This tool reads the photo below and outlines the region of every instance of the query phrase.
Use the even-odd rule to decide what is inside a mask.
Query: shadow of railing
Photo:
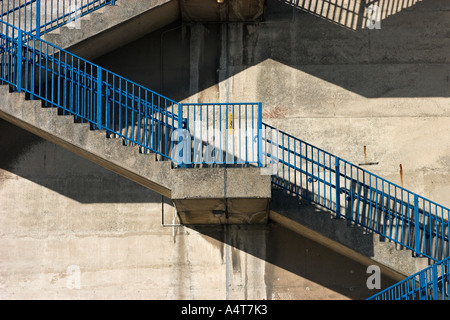
[[[368,300],[449,300],[450,284],[449,278],[450,262],[450,257],[438,262],[386,289],[368,298]]]
[[[391,0],[348,0],[344,1],[336,0],[277,0],[283,3],[291,6],[299,10],[303,11],[340,26],[352,30],[378,28],[380,22],[388,17],[398,13],[413,6],[417,3],[424,0],[399,0],[395,1]]]
[[[263,139],[265,144],[271,146],[265,148],[264,154],[272,159],[276,170],[272,178],[272,184],[286,192],[300,197],[332,212],[336,218],[345,218],[353,224],[380,235],[381,239],[394,242],[401,248],[411,249],[415,256],[423,256],[435,261],[443,259],[450,255],[449,237],[449,225],[450,209],[440,205],[372,173],[277,129],[263,123],[266,133]]]

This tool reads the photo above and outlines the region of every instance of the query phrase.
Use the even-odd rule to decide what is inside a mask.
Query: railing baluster
[[[183,148],[183,134],[182,130],[183,126],[182,120],[183,122],[183,104],[179,103],[178,106],[178,147],[183,149],[181,154],[179,148],[178,158],[178,165],[182,167],[183,167],[183,159],[184,155],[187,151]]]
[[[340,213],[340,161],[338,157],[335,157],[335,193],[336,213],[336,218],[339,219],[340,219],[341,214]]]
[[[260,102],[258,105],[258,117],[257,128],[258,140],[257,155],[257,159],[258,167],[262,167],[262,121],[262,105]]]
[[[419,199],[417,194],[415,194],[414,197],[414,241],[415,239],[414,246],[416,256],[420,256],[420,251],[421,253],[420,246],[420,226],[419,219],[420,221],[419,210]]]
[[[17,80],[17,91],[20,92],[22,91],[22,62],[23,42],[23,34],[22,30],[19,29],[18,34],[17,57],[16,63],[17,65],[17,76],[16,74]]]
[[[102,69],[101,67],[97,67],[97,106],[96,104],[97,112],[97,129],[101,130],[102,125],[101,121],[102,117]]]
[[[41,37],[41,33],[40,29],[41,25],[41,0],[37,0],[36,5],[36,22],[35,26],[36,30],[36,37],[39,38]]]

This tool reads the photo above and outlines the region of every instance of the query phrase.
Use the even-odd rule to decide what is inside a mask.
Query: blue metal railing
[[[204,165],[227,164],[252,164],[260,166],[262,157],[260,139],[259,133],[262,127],[262,107],[261,103],[208,103],[186,104],[180,104],[183,111],[183,116],[187,120],[190,139],[191,146],[186,147],[187,150],[192,150],[183,160],[184,165]]]
[[[450,286],[450,257],[449,257],[430,266],[386,289],[368,298],[367,300],[449,300]]]
[[[3,51],[0,57],[0,79],[4,82],[9,84],[17,91],[22,91],[29,94],[30,99],[39,99],[43,101],[44,107],[59,107],[64,113],[74,115],[75,121],[90,123],[92,128],[98,130],[103,129],[111,136],[123,138],[127,144],[140,146],[143,152],[152,152],[161,156],[165,160],[177,160],[170,157],[174,142],[170,138],[172,132],[177,129],[180,122],[177,115],[170,110],[178,109],[178,103],[79,57],[21,30],[8,25],[13,31],[11,37],[2,33],[0,47],[9,49]],[[6,22],[0,22],[4,26]]]
[[[31,99],[41,99],[46,107],[58,107],[66,114],[73,114],[76,122],[88,122],[95,130],[106,130],[109,136],[123,138],[127,144],[138,145],[142,152],[152,152],[160,156],[160,160],[170,160],[178,166],[238,164],[261,165],[261,139],[258,133],[261,127],[261,103],[193,104],[182,104],[176,102],[77,56],[4,22],[0,22],[0,29],[9,29],[10,35],[0,34],[0,80],[10,84],[15,90],[28,93]]]
[[[176,102],[40,39],[37,35],[1,20],[0,25],[0,80],[9,84],[14,90],[26,92],[30,99],[41,99],[46,107],[57,107],[65,113],[74,115],[75,121],[90,123],[93,129],[105,130],[109,136],[123,138],[126,144],[140,146],[142,152],[150,152],[158,154],[161,160],[170,160],[179,166],[241,164],[265,166],[269,158],[273,185],[313,202],[333,212],[337,218],[345,218],[394,242],[413,251],[416,255],[439,261],[448,257],[450,253],[448,233],[450,210],[417,194],[407,190],[361,168],[262,122],[261,103],[195,104],[184,104]],[[14,13],[8,10],[8,16]]]
[[[102,7],[115,4],[115,0],[9,0],[0,2],[0,19],[8,24],[5,26],[7,30],[1,32],[9,35],[9,30],[8,25],[11,25],[17,28],[35,35],[39,38],[42,35],[68,23],[73,23],[73,28],[77,27],[76,23],[79,18]]]
[[[263,150],[264,156],[275,159],[278,167],[272,178],[272,184],[293,194],[300,196],[333,212],[337,218],[345,218],[360,226],[377,233],[383,237],[413,251],[416,256],[426,257],[435,261],[441,260],[450,256],[449,239],[449,225],[450,209],[442,206],[419,195],[399,186],[327,152],[315,147],[273,127],[263,123]],[[275,154],[273,150],[274,145],[278,146]],[[268,146],[272,147],[272,151],[268,150]]]

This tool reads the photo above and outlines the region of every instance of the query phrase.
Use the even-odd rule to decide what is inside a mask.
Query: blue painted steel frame
[[[337,218],[343,217],[355,223],[405,247],[412,250],[416,255],[426,257],[436,261],[446,258],[450,255],[449,238],[448,234],[450,210],[438,204],[382,178],[327,152],[315,147],[273,127],[263,123],[263,129],[269,132],[277,130],[280,155],[277,160],[281,165],[281,169],[272,178],[272,183],[276,186],[289,192],[298,195],[323,207],[335,213]],[[266,138],[263,142],[271,144],[271,140]],[[264,155],[270,158],[271,154],[265,151]]]
[[[141,147],[182,165],[199,164],[227,164],[229,161],[185,161],[179,157],[173,158],[170,152],[179,141],[172,142],[168,137],[176,129],[192,129],[191,109],[199,108],[200,120],[206,123],[206,130],[215,130],[214,110],[224,108],[231,118],[232,126],[224,131],[235,132],[235,127],[256,130],[260,133],[252,136],[251,141],[256,138],[257,157],[242,158],[241,154],[232,154],[234,164],[246,164],[255,163],[261,167],[262,157],[274,157],[264,149],[264,144],[271,143],[270,139],[262,140],[262,132],[277,129],[262,123],[261,104],[180,104],[37,38],[18,29],[18,37],[2,36],[2,48],[10,48],[2,56],[2,80],[14,85],[18,91],[23,90],[31,95],[73,114],[77,118],[92,124]],[[282,167],[271,180],[274,185],[312,201],[356,223],[412,250],[419,256],[424,256],[437,261],[449,256],[448,234],[449,209],[439,205],[352,164],[281,131],[277,131],[280,155],[277,160]],[[247,153],[249,144],[238,136],[239,153],[244,143]],[[212,107],[213,122],[210,127],[208,107]],[[226,133],[220,136],[220,141],[230,139]],[[224,123],[219,119],[219,129],[223,129]],[[73,90],[80,91],[82,95],[73,95]],[[124,129],[131,129],[131,133],[124,133]],[[231,136],[234,151],[235,138]],[[37,76],[39,81],[29,80]],[[74,102],[67,97],[76,97]],[[165,110],[172,107],[172,112]],[[249,105],[253,111],[248,112]],[[241,109],[246,110],[242,116]]]
[[[187,127],[185,128],[192,139],[192,155],[182,161],[184,165],[189,165],[204,164],[208,165],[227,164],[252,164],[261,167],[262,152],[261,151],[262,107],[262,103],[182,103],[180,107],[178,114],[184,113],[182,117],[186,119]],[[202,145],[198,145],[199,141]]]
[[[175,144],[183,143],[182,137],[177,141],[171,141],[168,136],[178,129],[193,129],[189,110],[198,106],[201,120],[206,122],[206,130],[216,130],[215,112],[223,107],[229,112],[225,117],[229,127],[219,121],[219,128],[234,134],[236,127],[248,129],[248,120],[252,131],[256,130],[256,134],[252,135],[252,146],[256,145],[256,158],[233,154],[233,164],[256,164],[261,167],[263,157],[275,159],[281,167],[272,178],[273,185],[305,198],[335,213],[337,218],[343,217],[411,250],[417,255],[438,261],[449,257],[449,209],[405,189],[363,169],[262,122],[262,104],[184,104],[178,103],[44,41],[39,38],[41,27],[35,36],[1,20],[0,79],[19,90],[29,93],[31,98],[38,98],[50,105],[58,107],[71,114],[81,122],[87,121],[97,129],[105,129],[109,134],[124,138],[127,143],[139,145],[144,150],[158,154],[164,159],[171,160],[181,166],[196,164],[227,164],[222,161],[185,161],[186,154],[171,156],[171,151]],[[420,290],[413,281],[409,291],[418,292],[430,283],[439,283],[437,264],[419,273]],[[4,17],[40,0],[31,0],[0,15]],[[243,146],[247,153],[249,149],[248,141],[238,135],[239,152]],[[273,146],[275,141],[277,148],[276,155],[269,151],[268,144]],[[227,142],[230,137],[226,134],[219,137]],[[267,132],[276,133],[276,140],[272,135],[268,138]],[[41,25],[38,14],[35,25]],[[3,32],[11,29],[13,36]],[[438,298],[435,289],[431,297]],[[51,30],[45,28],[48,24],[44,22],[44,32]],[[114,1],[105,1],[104,5],[114,3]],[[210,113],[213,117],[211,126],[209,120]],[[250,105],[253,110],[250,114],[247,109]],[[241,115],[241,107],[246,109]],[[233,135],[233,151],[235,142]]]
[[[182,167],[195,164],[260,164],[261,140],[257,133],[261,127],[261,115],[262,107],[260,103],[233,104],[181,104],[133,82],[47,42],[2,21],[1,26],[5,25],[14,30],[11,38],[3,33],[1,38],[3,51],[0,62],[2,80],[14,86],[16,90],[29,93],[31,99],[41,99],[46,105],[58,107],[66,113],[74,115],[76,121],[91,123],[96,130],[106,130],[108,134],[124,138],[127,144],[136,144],[148,152],[156,153],[164,160],[170,160]],[[251,128],[257,134],[250,136],[257,139],[257,153],[254,158],[241,157],[240,153],[229,160],[209,162],[205,161],[190,161],[186,155],[191,152],[191,148],[180,157],[171,153],[184,140],[172,141],[171,136],[177,130],[185,131],[193,128],[194,122],[189,116],[190,108],[199,108],[200,114],[204,114],[206,118],[198,119],[206,125],[206,130],[214,131],[215,124],[208,121],[208,105],[213,115],[218,111],[231,109],[236,116],[236,125],[247,129],[247,114],[251,120]],[[235,139],[241,148],[244,142],[238,133],[231,139],[234,147]],[[219,141],[229,135],[220,133]],[[246,109],[252,109],[249,114]]]
[[[450,257],[449,257],[432,265],[405,279],[391,286],[368,298],[367,300],[449,300],[450,286]]]
[[[123,138],[130,144],[135,144],[150,152],[156,153],[165,159],[176,160],[170,158],[170,151],[172,147],[169,137],[171,132],[176,129],[178,122],[178,116],[167,109],[177,106],[176,102],[107,70],[20,30],[16,29],[13,37],[2,35],[2,47],[8,48],[0,58],[0,79],[10,84],[18,91],[29,93],[31,97],[40,99],[49,106],[55,106],[74,116],[78,121],[91,123],[97,129],[104,129],[110,134]]]

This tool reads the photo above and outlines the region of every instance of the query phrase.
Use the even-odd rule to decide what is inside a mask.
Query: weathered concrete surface
[[[399,185],[403,182],[403,186],[445,206],[450,207],[449,161],[450,147],[450,41],[448,33],[450,14],[448,1],[413,1],[396,6],[380,0],[382,11],[381,29],[367,28],[367,8],[361,5],[362,1],[347,1],[348,9],[336,11],[336,1],[306,1],[307,8],[293,2],[287,5],[282,1],[268,0],[264,23],[199,24],[181,25],[176,28],[159,30],[131,44],[134,51],[118,50],[98,59],[99,63],[150,86],[177,100],[187,102],[259,101],[263,103],[263,121],[357,165],[366,162],[375,163],[364,168]],[[404,257],[413,264],[402,267],[406,274],[421,267],[421,262],[406,256],[411,254],[406,251],[394,256],[391,245],[369,240],[351,228],[338,228],[350,249],[355,250],[363,242],[371,252],[367,256],[374,257],[375,250],[386,250],[388,256]],[[301,220],[313,210],[308,204],[301,203],[291,213],[294,220],[297,213]],[[136,72],[130,62],[140,61],[143,72]],[[334,10],[329,10],[320,3],[330,5]],[[155,48],[154,52],[144,51],[147,47]],[[400,177],[400,163],[404,171]],[[117,61],[118,57],[130,57]],[[334,225],[329,230],[338,230]]]
[[[59,116],[56,108],[42,108],[40,100],[26,101],[24,93],[9,93],[9,86],[0,86],[0,117],[29,131],[40,136],[108,169],[174,200],[180,215],[181,222],[185,224],[234,223],[267,223],[268,205],[271,195],[270,176],[263,176],[258,168],[238,169],[238,173],[234,172],[235,168],[224,169],[218,168],[209,168],[186,170],[172,169],[171,161],[156,161],[155,154],[140,153],[138,147],[126,147],[121,139],[107,138],[105,131],[97,130],[90,130],[90,124],[74,123],[73,116]],[[219,219],[213,214],[215,210],[222,210],[228,219]],[[202,208],[192,219],[189,214],[197,207]]]
[[[152,83],[151,88],[162,88],[177,100],[208,102],[217,101],[262,101],[265,109],[264,121],[357,164],[364,161],[363,146],[367,147],[367,160],[379,163],[367,169],[399,183],[398,164],[403,163],[405,186],[449,207],[448,163],[449,93],[448,24],[450,20],[447,1],[420,2],[383,20],[380,30],[360,29],[353,31],[319,17],[297,11],[276,1],[268,1],[267,24],[230,24],[228,43],[224,27],[204,25],[187,26],[165,33],[162,42],[160,30],[100,59],[105,65],[142,84]],[[216,298],[331,299],[368,297],[360,292],[366,289],[366,266],[355,268],[354,261],[277,225],[232,227],[218,229],[153,229],[159,220],[161,205],[126,204],[121,196],[122,185],[113,190],[111,182],[105,191],[112,199],[80,204],[53,191],[50,180],[31,178],[48,171],[49,161],[62,158],[46,143],[36,150],[23,151],[37,167],[18,162],[16,167],[33,172],[24,178],[14,169],[5,170],[2,181],[2,216],[7,222],[1,224],[2,271],[1,292],[5,297],[93,297]],[[84,178],[68,174],[57,179],[66,191],[91,199]],[[81,268],[81,290],[68,290],[66,284],[69,274],[66,267],[78,264]],[[339,235],[354,244],[354,231]],[[66,179],[84,187],[72,191]],[[54,199],[51,205],[41,199]],[[395,252],[389,248],[386,257]],[[97,255],[85,255],[93,250]],[[139,61],[140,69],[133,68]],[[382,282],[383,289],[390,284]],[[110,213],[125,212],[114,216]]]
[[[271,196],[270,176],[261,174],[261,168],[252,167],[247,168],[189,168],[176,170],[176,176],[171,197],[184,224],[220,224],[224,223],[231,224],[262,224],[267,223],[268,216],[269,200]]]
[[[234,0],[218,1],[190,0],[179,0],[181,15],[183,21],[190,22],[226,22],[261,21],[264,19],[265,7],[265,0],[250,0],[244,1]]]
[[[22,129],[0,119],[0,136],[9,138],[0,140],[1,153],[0,158],[0,299],[222,299],[333,299],[364,299],[377,291],[367,289],[366,283],[368,276],[365,266],[276,224],[236,226],[162,227],[162,208],[165,223],[177,223],[174,205],[166,198],[162,204],[160,195]],[[380,281],[384,288],[394,282],[383,274]]]
[[[292,196],[286,195],[282,190],[273,190],[273,196],[270,207],[270,219],[279,223],[286,227],[312,239],[352,259],[368,266],[376,264],[387,274],[392,277],[399,279],[413,274],[427,267],[429,262],[427,258],[419,258],[413,257],[412,251],[405,249],[398,251],[394,243],[381,241],[379,235],[373,233],[351,224],[346,219],[336,219],[331,213],[305,201],[300,199],[296,196]]]

